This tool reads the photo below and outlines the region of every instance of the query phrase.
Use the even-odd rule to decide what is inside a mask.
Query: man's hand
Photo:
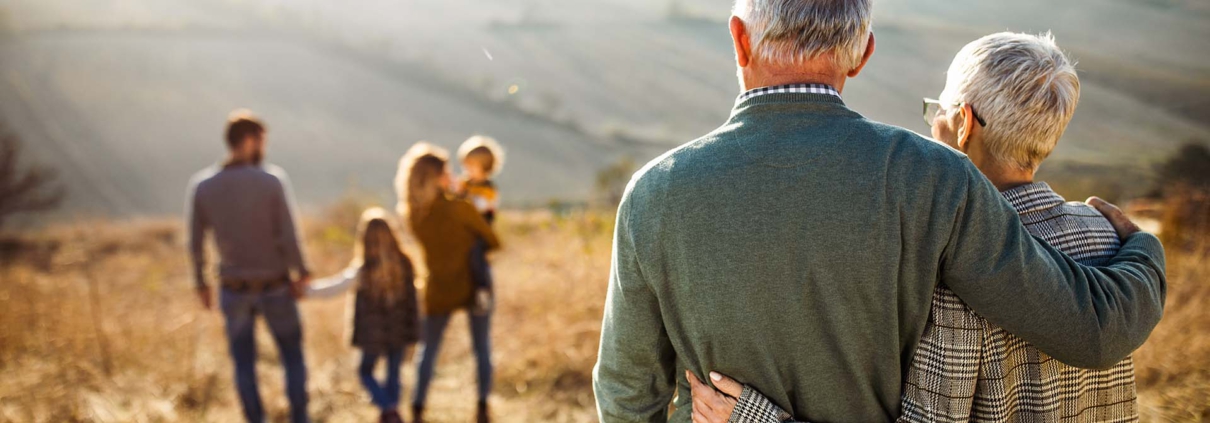
[[[309,286],[311,280],[310,276],[303,276],[297,281],[293,282],[290,286],[290,292],[294,299],[298,300],[304,297]]]
[[[200,286],[196,288],[199,299],[202,305],[205,310],[211,310],[213,307],[213,299],[211,290],[209,286]]]
[[[1095,208],[1108,220],[1115,229],[1119,237],[1124,240],[1130,236],[1141,231],[1139,227],[1133,222],[1116,206],[1094,196],[1087,199],[1086,204]]]
[[[686,377],[690,383],[693,407],[692,419],[694,423],[727,423],[733,411],[743,390],[743,386],[737,382],[727,377],[711,371],[710,377],[722,393],[700,381],[691,371],[686,371]]]

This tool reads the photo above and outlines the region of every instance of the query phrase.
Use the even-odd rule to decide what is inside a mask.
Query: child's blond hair
[[[479,135],[475,135],[466,140],[459,148],[457,154],[460,162],[465,163],[469,160],[474,160],[483,164],[485,172],[490,177],[497,175],[503,167],[504,161],[504,153],[503,149],[495,139],[487,136]]]

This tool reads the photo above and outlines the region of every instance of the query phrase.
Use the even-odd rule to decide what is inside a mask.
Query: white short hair
[[[749,35],[754,56],[775,63],[785,65],[799,64],[828,53],[833,53],[834,65],[840,70],[847,72],[858,67],[866,49],[872,25],[871,0],[737,0],[732,13],[743,21]]]
[[[1003,164],[1026,170],[1035,170],[1054,149],[1073,115],[1079,100],[1080,86],[1074,63],[1061,51],[1050,33],[1035,35],[1003,32],[986,36],[968,44],[957,54],[948,71],[946,87],[941,96],[942,102],[968,103],[987,124],[983,129],[983,140],[992,158]]]

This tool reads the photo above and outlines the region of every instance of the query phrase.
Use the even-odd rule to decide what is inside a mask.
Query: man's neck
[[[842,93],[847,78],[842,75],[829,72],[799,71],[801,70],[792,71],[774,68],[751,67],[743,71],[742,79],[744,91],[765,87],[795,84],[823,84],[831,87]]]
[[[236,155],[229,155],[224,162],[224,167],[232,167],[248,165],[258,165],[252,159]]]

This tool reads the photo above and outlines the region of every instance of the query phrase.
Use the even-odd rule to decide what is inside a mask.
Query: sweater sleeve
[[[977,313],[1063,362],[1076,367],[1097,368],[1110,366],[1126,357],[1144,342],[1162,315],[1166,288],[1163,247],[1154,236],[1142,232],[1129,237],[1107,267],[1097,268],[1084,266],[1028,233],[1015,211],[988,181],[967,161],[968,188],[965,200],[957,214],[952,233],[943,257],[941,280]]]
[[[495,250],[501,247],[499,238],[483,216],[478,213],[474,207],[464,201],[460,201],[457,208],[459,214],[461,218],[475,235],[481,239],[487,244],[488,250]]]
[[[188,243],[190,256],[192,260],[194,280],[196,287],[203,288],[207,286],[205,278],[205,269],[207,265],[205,251],[205,237],[209,230],[209,223],[197,198],[197,183],[193,182],[190,187],[186,209],[186,220],[188,227]]]
[[[740,397],[727,423],[807,423],[794,420],[790,414],[779,407],[752,387],[745,385]]]
[[[602,326],[598,360],[594,370],[593,381],[599,419],[603,423],[626,422],[667,422],[669,404],[675,392],[675,354],[661,316],[658,299],[641,271],[631,230],[628,201],[624,199],[619,209],[613,244],[613,254]]]
[[[310,274],[300,242],[297,235],[296,210],[291,185],[287,176],[283,173],[277,173],[277,177],[280,182],[280,188],[277,193],[277,202],[276,219],[278,226],[277,232],[279,245],[284,251],[287,265],[298,274],[298,277],[306,277]]]
[[[351,267],[337,274],[314,282],[307,287],[306,296],[312,298],[328,298],[335,297],[346,292],[355,285],[358,268]]]

